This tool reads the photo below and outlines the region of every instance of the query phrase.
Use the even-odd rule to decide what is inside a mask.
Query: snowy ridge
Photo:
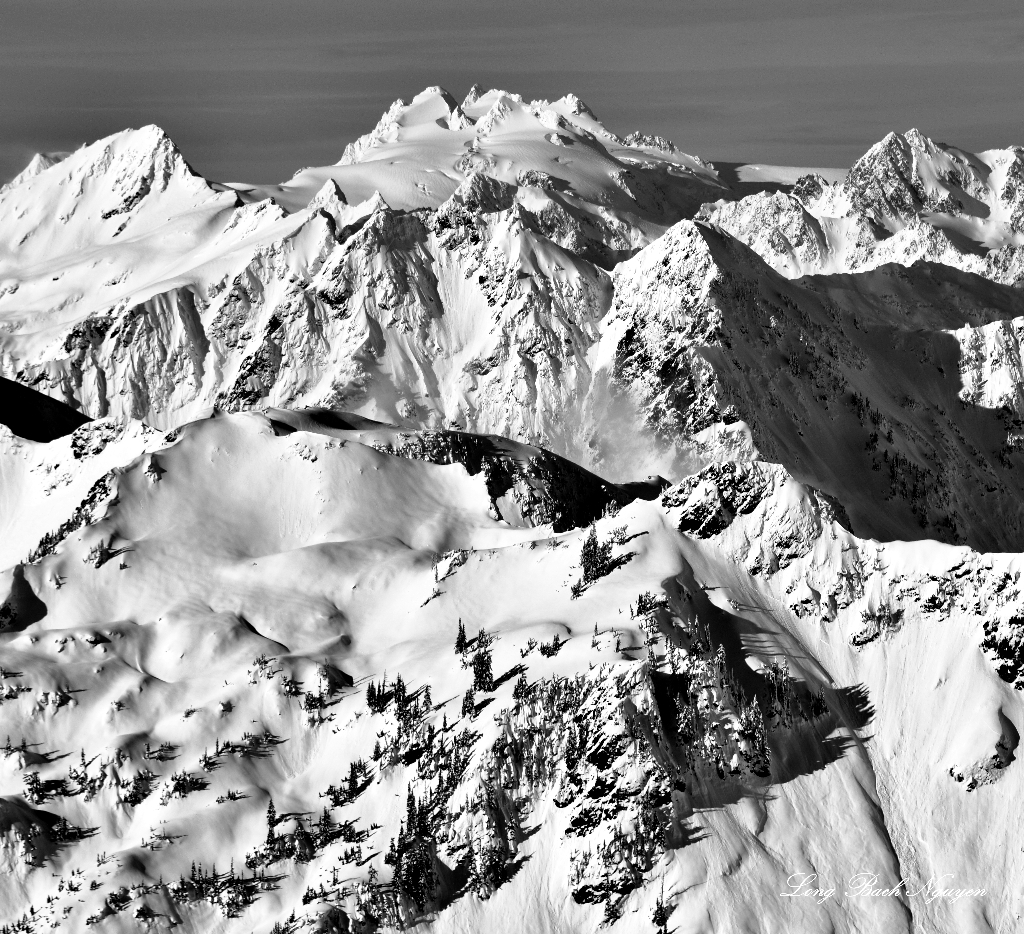
[[[194,930],[261,930],[296,919],[363,930],[424,919],[436,930],[498,929],[510,898],[527,906],[517,925],[644,930],[662,897],[676,924],[699,920],[698,929],[761,930],[766,910],[811,932],[842,924],[910,931],[910,911],[939,929],[970,928],[975,903],[879,898],[788,905],[777,897],[794,865],[844,880],[867,864],[888,884],[951,870],[960,883],[1007,891],[1020,859],[983,867],[966,856],[981,841],[1010,843],[1021,772],[1013,767],[1021,698],[1000,681],[975,640],[980,619],[1016,620],[1021,606],[1018,560],[934,545],[924,550],[859,540],[841,526],[842,511],[771,464],[715,468],[583,528],[561,533],[494,518],[490,473],[383,452],[386,429],[345,415],[220,415],[167,437],[145,432],[90,444],[80,428],[69,440],[28,446],[32,464],[61,463],[92,474],[115,459],[108,493],[82,525],[16,570],[6,617],[4,718],[13,738],[3,761],[12,839],[4,904],[26,906],[77,931],[90,919],[113,930],[134,930],[144,917]],[[935,695],[913,676],[898,704],[871,704],[893,665],[922,654],[942,674],[948,738],[929,735]],[[898,790],[925,782],[945,817],[923,841],[906,835],[921,805]],[[60,866],[69,885],[54,893],[45,865]],[[995,896],[981,902],[995,918],[1013,910]],[[994,629],[990,658],[1002,651]]]
[[[113,277],[97,286],[94,265],[77,259],[57,278],[12,260],[0,296],[3,373],[84,408],[89,415],[142,418],[168,428],[215,406],[338,404],[387,421],[462,427],[524,438],[626,478],[621,465],[595,457],[593,438],[568,414],[596,408],[604,389],[590,375],[599,324],[612,306],[613,284],[605,272],[647,246],[665,220],[651,227],[649,204],[670,204],[673,178],[712,193],[713,170],[639,134],[618,142],[576,98],[529,104],[501,91],[471,94],[461,107],[441,89],[427,89],[408,105],[396,103],[347,165],[382,166],[377,186],[359,203],[343,186],[345,176],[323,176],[305,208],[290,215],[272,199],[236,206],[200,181],[189,182],[209,203],[177,237],[184,250],[168,269],[167,235],[158,228],[161,250],[154,254],[147,238],[101,247]],[[703,216],[744,240],[787,276],[927,258],[1011,283],[1015,277],[1013,151],[986,156],[1003,167],[980,178],[987,163],[910,134],[886,137],[836,186],[808,178],[789,194],[760,195],[706,209]],[[455,131],[436,122],[458,110],[475,123],[470,150],[445,170],[452,186],[434,208],[409,212],[382,195],[392,158],[401,154],[423,169],[444,154]],[[1003,205],[985,221],[1005,245],[967,263],[940,223],[956,178],[962,223],[978,223],[986,203]],[[132,170],[145,181],[149,164],[174,164],[181,179],[193,178],[156,129],[139,132]],[[577,136],[568,188],[558,161],[524,161],[523,153],[554,151],[546,123]],[[674,474],[715,454],[673,460],[653,449],[634,471]],[[809,212],[842,202],[852,213],[837,226]],[[169,203],[159,192],[140,199],[132,211]],[[505,138],[514,139],[517,160],[502,169]],[[841,259],[858,243],[872,251],[868,259]],[[640,174],[615,159],[630,152],[642,161]],[[74,158],[94,166],[89,147]],[[667,423],[664,415],[644,412],[641,417]],[[102,162],[110,144],[94,147]],[[596,192],[594,170],[606,173]],[[1012,372],[996,380],[1015,385]]]
[[[613,477],[637,458],[668,478],[694,472],[711,460],[765,457],[841,500],[861,534],[900,539],[932,538],[1016,551],[1022,542],[1017,434],[1021,423],[1018,328],[1024,305],[1021,292],[937,264],[789,281],[774,273],[740,243],[705,225],[683,222],[650,247],[615,269],[615,303],[602,325],[590,416],[596,443],[592,463]]]
[[[38,153],[33,156],[26,168],[11,180],[0,188],[0,193],[18,186],[66,158],[71,153],[63,152],[53,152],[51,153]]]
[[[433,932],[948,932],[1013,931],[1022,918],[1019,736],[1024,727],[1024,436],[1022,151],[965,152],[910,132],[881,140],[839,181],[761,165],[727,174],[654,135],[611,133],[574,94],[548,102],[475,86],[461,103],[436,86],[394,106],[333,165],[305,169],[280,186],[224,185],[201,179],[158,127],[123,132],[71,153],[41,156],[0,192],[0,377],[0,439],[0,934],[53,930],[364,934],[413,928]],[[835,892],[787,899],[796,872]],[[872,893],[848,894],[858,873],[873,873]],[[937,879],[969,895],[931,897]]]
[[[861,271],[894,262],[909,265],[918,260],[940,262],[1013,286],[1024,278],[1024,153],[1020,147],[973,154],[934,142],[913,129],[904,134],[890,133],[854,164],[844,181],[830,184],[818,175],[801,178],[790,193],[757,194],[736,202],[707,205],[699,215],[746,243],[782,274],[796,278],[804,274]]]

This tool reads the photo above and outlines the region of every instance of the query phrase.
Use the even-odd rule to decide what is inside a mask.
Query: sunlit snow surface
[[[1021,776],[1024,501],[1020,149],[970,154],[911,133],[886,137],[846,174],[759,165],[716,168],[655,137],[612,135],[574,95],[551,104],[475,88],[461,104],[436,87],[394,107],[333,166],[304,169],[282,186],[220,185],[197,177],[159,128],[128,131],[69,154],[42,155],[0,193],[0,373],[76,408],[93,420],[47,444],[0,432],[0,924],[19,931],[365,932],[403,927],[426,931],[1009,932],[1021,925]]]

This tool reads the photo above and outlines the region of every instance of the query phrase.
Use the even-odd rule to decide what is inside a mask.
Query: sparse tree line
[[[484,899],[516,875],[534,806],[546,794],[569,813],[567,834],[574,846],[570,887],[576,901],[601,905],[607,922],[618,917],[630,893],[653,880],[666,850],[685,845],[698,782],[764,782],[771,769],[770,734],[827,713],[824,697],[802,691],[784,666],[766,666],[756,696],[743,690],[691,604],[642,592],[629,612],[645,634],[646,661],[631,667],[603,664],[586,674],[530,680],[523,665],[495,678],[494,635],[481,628],[473,637],[460,619],[453,648],[466,675],[467,691],[444,709],[435,706],[428,683],[411,688],[400,672],[365,682],[365,710],[380,725],[372,753],[352,759],[318,795],[326,802],[321,813],[277,814],[273,800],[268,801],[265,842],[244,856],[244,870],[197,866],[167,887],[170,897],[184,902],[203,900],[234,917],[292,873],[289,864],[315,861],[329,850],[338,865],[361,863],[377,826],[360,827],[355,808],[368,787],[397,773],[406,777],[406,812],[396,832],[375,847],[384,859],[358,883],[310,885],[302,903],[331,906],[360,931],[412,926],[470,892]],[[163,798],[185,797],[208,786],[207,779],[182,769],[162,779],[146,765],[115,783],[124,806],[136,806],[162,786]],[[203,773],[217,771],[226,756],[263,759],[283,740],[270,732],[246,733],[239,740],[216,743],[199,758]],[[66,778],[45,783],[33,772],[26,779],[26,796],[35,799],[104,787],[85,756]],[[609,571],[613,545],[626,537],[620,529],[603,544],[592,527],[582,545],[581,571],[590,583]],[[483,748],[473,724],[494,700],[496,687],[513,679],[510,703],[494,714],[499,739]],[[333,691],[322,670],[320,690],[302,692],[296,682],[280,679],[283,696],[331,698]],[[273,661],[261,655],[249,670],[251,686],[279,680]],[[519,655],[556,656],[565,643],[557,634],[546,644],[531,640]],[[165,742],[144,750],[143,763],[173,761],[177,747]],[[110,763],[101,763],[100,774],[113,776],[128,757],[119,749]],[[664,930],[672,905],[661,898],[652,921]],[[119,890],[109,894],[105,912],[116,913],[127,905]],[[289,932],[300,922],[293,916],[278,927]],[[247,795],[229,793],[217,801],[238,801]],[[74,842],[76,829],[68,826],[63,842]]]

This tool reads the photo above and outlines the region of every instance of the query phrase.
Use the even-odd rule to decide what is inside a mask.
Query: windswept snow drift
[[[1020,924],[1024,605],[1020,551],[1024,550],[1021,150],[967,153],[912,132],[887,136],[846,173],[711,165],[652,135],[613,135],[573,94],[552,103],[474,88],[461,104],[438,87],[396,104],[332,166],[304,169],[283,185],[215,184],[199,177],[158,127],[124,132],[69,154],[42,155],[0,192],[0,804],[0,924],[17,931],[366,932],[408,927],[439,932],[1003,932]]]

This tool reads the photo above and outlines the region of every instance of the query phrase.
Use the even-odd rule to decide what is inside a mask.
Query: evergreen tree
[[[406,821],[401,825],[397,839],[392,839],[385,859],[386,863],[394,867],[393,883],[396,894],[407,903],[412,903],[420,912],[436,899],[438,882],[435,867],[437,845],[429,826],[429,810],[426,803],[418,804],[410,786],[407,797]]]
[[[424,800],[419,805],[417,819],[416,831],[420,836],[425,838],[429,836],[431,832],[430,825],[430,811],[428,803]]]
[[[371,681],[367,688],[367,705],[372,713],[382,713],[387,707],[393,695],[388,690],[386,680],[383,680],[379,685]],[[402,689],[404,692],[404,684],[402,684]],[[400,677],[397,683],[401,683]]]
[[[462,620],[460,617],[458,632],[455,644],[455,652],[461,655],[464,655],[468,647],[468,643],[464,625]]]
[[[473,659],[474,689],[486,693],[493,690],[492,660],[490,651],[485,648],[477,650]]]
[[[325,805],[317,824],[317,838],[320,846],[323,846],[330,841],[332,823],[327,806]]]
[[[662,891],[657,900],[651,917],[652,923],[656,926],[658,934],[667,934],[668,929],[667,925],[672,909],[664,903],[664,885],[662,882]]]
[[[267,813],[267,819],[268,829],[266,841],[268,846],[273,846],[276,841],[276,836],[274,832],[274,828],[277,822],[276,810],[272,798],[271,798],[268,804]]]
[[[582,580],[585,586],[606,575],[611,569],[611,543],[600,543],[597,537],[596,527],[592,525],[581,549],[580,564],[582,572]]]
[[[473,688],[466,690],[463,700],[461,713],[463,717],[468,716],[473,717],[475,714],[475,698]]]

